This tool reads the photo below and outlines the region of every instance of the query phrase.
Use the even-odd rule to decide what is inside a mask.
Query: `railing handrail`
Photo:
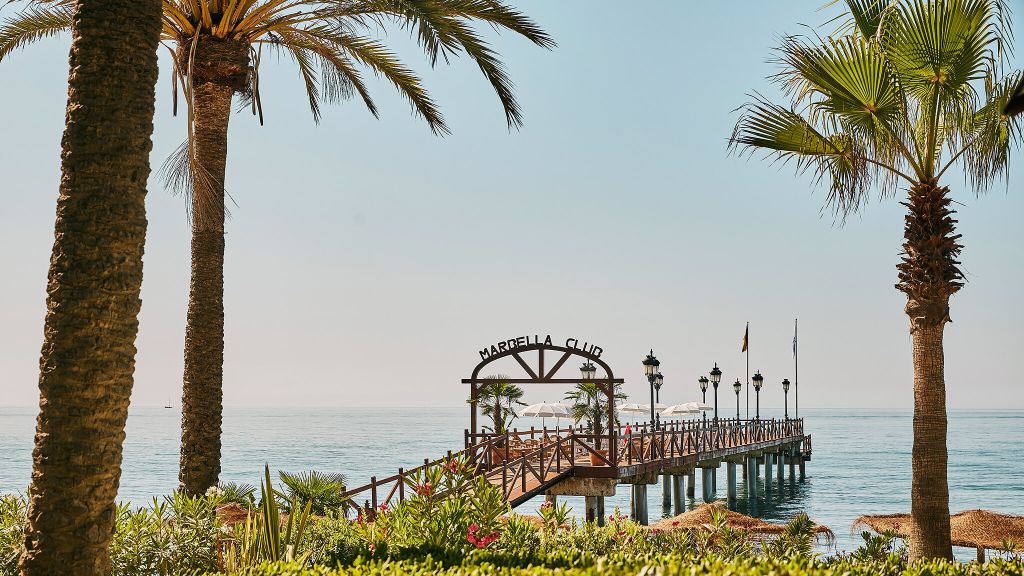
[[[396,483],[385,496],[384,503],[388,503],[395,494],[404,501],[406,480],[428,467],[446,463],[456,458],[468,458],[475,465],[476,473],[491,476],[501,473],[504,494],[508,497],[517,483],[525,491],[528,473],[541,484],[545,483],[553,461],[557,472],[564,470],[562,448],[569,448],[569,467],[575,466],[577,451],[592,454],[605,465],[614,466],[696,454],[699,458],[701,454],[721,449],[799,436],[805,451],[810,452],[811,436],[803,434],[803,419],[714,419],[665,422],[659,430],[652,430],[647,422],[632,429],[629,438],[624,433],[626,425],[618,424],[612,428],[613,433],[591,434],[576,426],[522,430],[514,429],[502,434],[465,432],[466,448],[457,452],[451,452],[433,461],[425,459],[424,464],[407,470],[400,468],[398,474],[379,479],[373,476],[369,483],[347,490],[343,494],[353,506],[354,496],[371,491],[373,506],[377,507],[377,489]],[[529,437],[535,440],[540,432],[539,444],[508,459],[510,440]],[[618,448],[618,462],[613,463],[610,455],[602,454],[595,449],[598,442],[607,442],[610,437]],[[500,463],[492,462],[493,450],[506,450]],[[638,451],[631,439],[640,439]]]

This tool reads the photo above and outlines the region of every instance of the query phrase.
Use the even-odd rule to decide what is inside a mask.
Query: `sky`
[[[243,109],[231,119],[227,187],[233,202],[227,227],[224,401],[227,406],[453,406],[462,404],[480,349],[500,340],[535,334],[596,343],[630,395],[641,402],[648,392],[640,360],[653,348],[664,373],[663,403],[699,400],[698,378],[718,362],[725,383],[748,377],[740,340],[750,322],[750,370],[764,374],[763,408],[782,407],[781,379],[793,379],[793,322],[800,318],[800,407],[909,408],[912,404],[911,344],[902,294],[894,290],[904,211],[895,199],[875,199],[843,224],[824,207],[825,189],[787,167],[729,154],[726,145],[740,106],[754,90],[780,100],[778,89],[764,78],[777,70],[769,58],[781,35],[823,25],[836,13],[819,10],[823,0],[711,3],[651,1],[629,5],[603,0],[510,0],[552,34],[559,46],[548,52],[511,35],[487,34],[508,65],[526,119],[523,129],[508,130],[498,101],[476,68],[465,59],[431,69],[406,32],[392,30],[384,40],[422,75],[454,133],[436,138],[386,83],[370,80],[382,117],[377,121],[357,100],[326,107],[320,125],[313,122],[296,68],[288,61],[265,58],[260,72],[265,126]],[[0,63],[0,195],[0,405],[35,405],[66,93],[68,37],[39,42]],[[951,409],[1024,408],[1019,380],[1024,314],[1019,295],[1023,277],[1024,156],[1016,149],[1010,179],[978,198],[958,172],[945,179],[956,197],[967,285],[954,299],[945,341],[947,400]],[[166,190],[154,174],[146,204],[149,218],[133,405],[179,403],[189,272],[189,226],[184,201]],[[155,170],[185,137],[184,118],[172,116],[168,60],[162,55],[152,162]],[[559,386],[528,386],[526,401],[556,400],[565,392]],[[1023,8],[1012,17],[1020,39]],[[1019,39],[1014,67],[1024,67]]]

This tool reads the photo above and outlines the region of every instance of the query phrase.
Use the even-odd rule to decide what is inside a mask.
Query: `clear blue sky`
[[[902,233],[902,208],[895,200],[875,201],[841,227],[822,208],[824,192],[786,168],[728,155],[724,144],[749,91],[779,94],[763,77],[776,70],[767,60],[780,35],[823,23],[834,13],[817,11],[823,0],[713,3],[647,2],[630,4],[593,0],[512,0],[554,35],[560,47],[549,53],[508,35],[491,37],[507,62],[525,113],[526,127],[510,133],[494,95],[469,61],[431,71],[404,32],[392,32],[388,41],[423,74],[455,133],[436,139],[387,85],[372,83],[384,117],[377,121],[356,101],[328,108],[319,127],[313,123],[292,63],[265,60],[262,75],[265,127],[244,111],[232,118],[227,184],[234,201],[227,237],[225,402],[230,405],[458,405],[467,392],[460,382],[479,359],[477,350],[494,341],[531,333],[597,342],[631,394],[646,395],[640,361],[653,346],[667,379],[662,398],[670,402],[698,399],[696,379],[718,361],[726,382],[745,377],[740,345],[745,322],[751,322],[751,367],[766,375],[765,407],[779,407],[781,378],[792,377],[792,319],[801,318],[801,406],[909,407],[912,401],[910,350],[903,296],[893,289]],[[59,171],[59,145],[65,111],[68,39],[42,41],[0,63],[0,172],[5,176],[0,224],[0,405],[35,404],[37,373]],[[1024,158],[1018,149],[1010,182],[977,199],[958,175],[946,179],[957,195],[968,285],[954,300],[946,343],[948,402],[952,408],[1024,407],[1020,383],[1024,314],[1019,296],[1023,279]],[[154,405],[179,396],[189,268],[189,228],[183,201],[165,191],[154,177],[148,201],[149,227],[134,404]],[[153,164],[158,164],[184,139],[184,118],[172,118],[166,58],[160,78]],[[527,400],[556,399],[563,390],[532,388]],[[1014,15],[1018,39],[1024,32],[1020,7]]]

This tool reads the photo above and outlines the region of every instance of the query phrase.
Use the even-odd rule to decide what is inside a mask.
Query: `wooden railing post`
[[[404,473],[403,468],[400,467],[398,470],[398,484],[399,500],[400,502],[404,501]]]

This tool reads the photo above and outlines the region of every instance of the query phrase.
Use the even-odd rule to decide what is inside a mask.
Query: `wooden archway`
[[[579,343],[574,339],[568,339],[565,346],[558,346],[550,343],[550,337],[543,342],[537,341],[513,346],[486,356],[474,369],[470,378],[462,379],[462,383],[470,385],[471,432],[477,435],[477,399],[480,393],[486,386],[499,380],[479,377],[486,366],[500,359],[508,357],[514,358],[525,373],[525,377],[515,378],[503,378],[499,381],[514,384],[547,384],[574,385],[584,383],[592,383],[598,385],[608,396],[608,424],[607,429],[611,462],[616,462],[615,419],[615,385],[624,383],[624,379],[615,379],[611,368],[600,357],[601,349],[593,346],[580,348],[569,345]],[[573,355],[592,362],[605,373],[603,378],[584,379],[580,377],[568,378],[556,378],[557,373]],[[553,352],[556,359],[547,369],[545,352]]]

